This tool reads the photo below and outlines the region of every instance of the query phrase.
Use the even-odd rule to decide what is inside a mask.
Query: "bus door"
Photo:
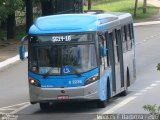
[[[115,31],[115,35],[117,50],[117,62],[120,68],[121,69],[117,68],[120,70],[120,83],[118,84],[119,88],[123,88],[124,86],[124,74],[123,61],[123,57],[122,42],[121,29],[116,29]]]
[[[120,61],[119,56],[120,56],[119,52],[120,48],[118,44],[118,40],[120,39],[117,39],[116,34],[116,33],[117,32],[113,31],[109,33],[109,37],[110,51],[111,62],[112,70],[112,81],[113,95],[117,93],[118,92],[120,92],[121,86],[121,76]]]

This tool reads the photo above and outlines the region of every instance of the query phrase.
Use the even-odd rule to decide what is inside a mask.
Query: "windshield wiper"
[[[47,78],[52,70],[55,68],[53,67],[47,71],[48,72],[44,74],[43,77],[43,78]]]

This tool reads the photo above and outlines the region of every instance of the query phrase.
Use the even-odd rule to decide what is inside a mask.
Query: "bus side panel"
[[[131,53],[128,55],[130,55],[132,59],[130,60],[129,67],[131,68],[130,73],[130,85],[134,83],[135,79],[134,78],[134,51],[133,50],[129,52]]]
[[[124,67],[124,77],[125,81],[127,81],[127,67],[129,71],[129,78],[130,82],[129,80],[130,85],[135,81],[134,72],[134,68],[135,70],[134,65],[135,65],[134,60],[135,60],[134,55],[134,50],[130,51],[126,52],[128,53],[123,53]],[[126,82],[124,83],[126,84]]]
[[[134,77],[134,82],[136,79],[136,46],[135,42],[136,44],[135,37],[134,32],[135,34],[133,24],[132,25],[132,29],[131,29],[133,34],[133,38],[132,42],[133,46],[134,57],[133,62],[133,67],[134,75],[133,73]]]
[[[124,68],[124,80],[126,85],[127,81],[127,68],[129,73],[129,74],[128,78],[129,76],[129,85],[131,85],[135,80],[136,73],[135,72],[136,68],[135,67],[135,43],[134,36],[133,27],[131,30],[132,38],[129,38],[129,41],[127,38],[127,43],[123,43],[123,52]],[[124,46],[124,44],[127,44],[127,46]],[[128,35],[127,33],[127,37],[129,37]],[[123,30],[122,32],[124,32]]]
[[[133,45],[131,50],[130,50],[126,53],[124,53],[124,57],[125,55],[124,60],[124,67],[125,71],[124,72],[125,76],[124,76],[127,80],[127,67],[129,71],[129,78],[130,82],[129,80],[130,84],[130,85],[134,83],[135,79],[135,48]]]
[[[98,92],[99,98],[102,102],[103,101],[107,99],[107,81],[109,77],[110,87],[110,96],[112,96],[112,91],[111,93],[112,89],[112,84],[111,86],[112,82],[112,77],[111,68],[110,68],[105,71],[105,72],[101,77],[98,84]]]

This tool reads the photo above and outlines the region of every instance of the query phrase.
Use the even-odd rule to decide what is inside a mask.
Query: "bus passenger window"
[[[128,24],[129,35],[130,41],[132,39],[132,35],[131,28],[131,24]]]
[[[127,26],[124,26],[124,30],[125,40],[126,42],[128,38],[127,30]]]
[[[123,52],[126,52],[127,50],[127,45],[126,40],[127,42],[126,33],[125,26],[121,28],[123,29],[121,30],[122,32],[122,37],[123,41],[122,39],[123,43]]]
[[[129,25],[126,25],[126,29],[127,37],[127,41],[129,41],[131,37],[130,36],[130,30],[129,32],[130,28],[129,30]]]
[[[116,42],[116,46],[117,52],[116,50],[117,54],[117,59],[119,63],[119,47],[118,42],[119,38],[117,38],[121,36],[118,35],[118,30],[115,30],[115,36]]]
[[[133,24],[131,22],[130,26],[131,30],[131,38],[134,39],[134,33],[133,28]]]
[[[132,25],[128,24],[128,30],[127,31],[128,35],[127,33],[128,38],[127,42],[128,50],[131,50],[132,48],[132,37],[131,26]]]
[[[106,55],[107,59],[107,66],[110,66],[109,53],[109,48],[108,37],[108,33],[106,33],[106,38],[105,36],[106,40],[106,49],[107,57]]]
[[[114,51],[115,63],[118,63],[118,55],[117,44],[116,35],[116,31],[115,33],[114,36],[115,34],[114,39]]]
[[[100,54],[101,64],[104,65],[104,69],[107,68],[107,64],[108,66],[107,61],[106,52],[107,54],[106,45],[106,40],[104,36],[105,35],[99,35],[99,42],[100,50]]]

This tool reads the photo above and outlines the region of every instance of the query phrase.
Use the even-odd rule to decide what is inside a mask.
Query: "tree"
[[[13,39],[15,37],[16,31],[15,26],[16,28],[15,16],[15,12],[13,12],[9,14],[7,18],[7,39]]]
[[[91,0],[88,0],[88,10],[91,10]]]
[[[147,11],[147,0],[144,0],[143,5],[143,13],[145,14]]]
[[[0,3],[0,12],[1,10],[0,15],[0,21],[6,21],[7,25],[7,39],[11,39],[15,37],[15,11],[21,9],[22,5],[23,5],[23,1],[21,0],[1,0]]]
[[[26,12],[26,33],[28,33],[29,29],[33,22],[33,4],[32,0],[25,0]]]
[[[3,0],[1,0],[0,3],[0,12],[1,10],[0,15],[0,19],[1,25],[0,25],[2,29],[6,29],[7,23],[6,18],[7,20],[8,11],[6,9],[6,2]]]
[[[0,21],[2,21],[6,19],[8,14],[8,10],[7,12],[6,7],[7,6],[5,0],[1,0],[0,3],[0,12],[1,10],[0,15]]]
[[[42,9],[41,7],[42,11],[42,16],[50,15],[53,14],[54,8],[53,9],[54,5],[53,7],[53,1],[51,0],[43,0],[41,1],[41,5]],[[56,0],[54,4],[56,4],[57,1]]]
[[[83,0],[41,0],[42,14],[42,16],[48,15],[59,14],[74,13],[82,13],[83,11]]]
[[[137,12],[138,0],[135,0],[135,4],[134,11],[134,15],[136,18]]]

